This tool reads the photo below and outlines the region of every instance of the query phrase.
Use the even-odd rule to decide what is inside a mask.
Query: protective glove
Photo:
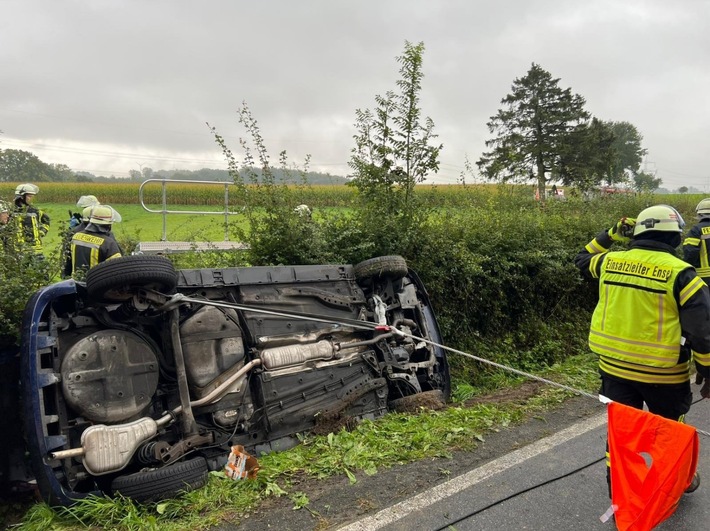
[[[705,382],[703,386],[700,391],[701,396],[706,399],[710,399],[710,379],[706,378],[705,377]]]
[[[623,217],[613,226],[609,229],[608,234],[611,239],[618,242],[625,243],[629,242],[633,234],[634,227],[636,222],[635,218]]]

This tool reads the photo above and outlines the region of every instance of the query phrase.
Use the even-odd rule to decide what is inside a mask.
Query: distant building
[[[545,192],[545,199],[562,200],[566,200],[565,189],[554,185],[550,187],[546,187]],[[535,186],[535,200],[540,201],[539,193],[539,189]]]
[[[599,189],[599,193],[602,197],[614,195],[632,195],[636,192],[633,189],[616,187],[610,186],[602,187]]]

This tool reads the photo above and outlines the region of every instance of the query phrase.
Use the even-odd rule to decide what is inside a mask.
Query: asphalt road
[[[612,530],[617,528],[612,521],[602,523],[599,518],[610,506],[606,485],[603,456],[606,433],[606,413],[601,413],[500,457],[377,512],[339,527],[339,531],[429,531],[449,529],[460,531],[527,530]],[[703,482],[697,492],[684,496],[675,514],[656,528],[660,531],[671,531],[708,529],[710,525],[710,437],[701,434],[699,468]],[[710,400],[703,400],[693,405],[686,422],[710,433]],[[700,398],[694,384],[695,400]]]

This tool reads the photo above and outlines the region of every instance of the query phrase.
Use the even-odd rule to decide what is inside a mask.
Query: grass
[[[224,215],[190,214],[169,214],[166,219],[166,235],[168,241],[219,241],[224,240]],[[145,211],[140,205],[117,205],[116,208],[122,216],[122,222],[113,225],[113,231],[119,241],[135,240],[140,241],[161,241],[163,229],[163,220],[162,215]],[[54,251],[60,243],[63,231],[68,226],[69,216],[68,211],[76,211],[76,207],[72,204],[49,204],[45,205],[38,202],[37,206],[48,214],[51,220],[51,228],[43,243],[46,254]],[[245,218],[241,215],[230,215],[230,224],[246,224]],[[215,207],[178,207],[182,210],[211,210]],[[229,238],[234,240],[234,235],[230,231]]]
[[[558,406],[571,396],[570,392],[555,387],[547,386],[523,403],[505,400],[466,407],[461,401],[439,411],[422,410],[417,414],[391,413],[374,421],[362,421],[355,429],[321,436],[304,435],[300,445],[287,451],[259,457],[260,470],[256,481],[231,481],[219,472],[211,473],[208,484],[203,488],[160,503],[141,505],[124,498],[89,498],[68,509],[53,510],[44,504],[37,504],[29,509],[18,529],[31,531],[84,529],[88,527],[126,531],[144,529],[167,531],[182,529],[204,529],[227,521],[236,523],[270,497],[288,496],[295,508],[308,508],[308,495],[302,491],[304,478],[322,479],[335,476],[348,477],[351,483],[357,482],[357,474],[377,474],[379,470],[431,457],[450,458],[455,450],[473,450],[490,432],[502,430],[530,416]],[[542,372],[540,376],[586,391],[595,391],[598,385],[596,361],[592,355],[577,355]],[[516,386],[521,380],[517,377],[508,380],[508,385]]]
[[[127,499],[90,498],[69,509],[54,510],[43,504],[34,504],[25,515],[18,529],[39,530],[44,529],[67,530],[91,527],[116,530],[150,529],[165,531],[176,529],[203,529],[225,521],[236,522],[271,497],[287,496],[295,508],[308,508],[308,494],[302,491],[303,479],[342,476],[356,482],[359,474],[375,474],[385,468],[434,456],[447,458],[457,450],[471,450],[491,432],[503,430],[529,416],[559,405],[571,394],[554,387],[544,387],[525,403],[505,401],[481,403],[471,406],[465,404],[466,400],[480,396],[484,389],[500,391],[509,387],[512,396],[523,379],[498,371],[485,371],[485,377],[479,374],[475,382],[459,380],[455,382],[452,405],[444,411],[422,411],[417,415],[393,413],[375,421],[363,421],[352,432],[342,431],[324,436],[304,436],[301,445],[291,450],[259,457],[261,469],[255,481],[234,482],[217,473],[212,474],[206,487],[157,504],[139,505]],[[216,215],[169,215],[167,221],[167,236],[170,241],[219,240],[224,238],[223,217]],[[119,241],[156,241],[162,239],[162,217],[145,211],[140,206],[115,204],[124,221],[113,226]],[[540,373],[544,377],[587,391],[596,390],[598,379],[593,356],[575,356]],[[44,204],[38,201],[38,206],[45,209],[52,218],[52,228],[45,242],[46,253],[58,246],[62,227],[68,221],[68,210],[76,210],[72,203]],[[568,352],[573,348],[549,344],[551,350]],[[244,216],[234,215],[235,223],[244,223]],[[494,353],[484,350],[484,356],[493,358]]]

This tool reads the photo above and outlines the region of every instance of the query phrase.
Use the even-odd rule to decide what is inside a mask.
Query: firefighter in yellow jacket
[[[13,215],[18,218],[20,233],[18,239],[32,247],[36,254],[41,254],[42,250],[42,238],[48,233],[50,226],[50,218],[45,212],[37,208],[32,204],[34,197],[39,191],[39,187],[30,183],[27,183],[16,186],[14,202],[15,207]]]
[[[88,224],[85,229],[74,234],[71,240],[70,251],[64,271],[74,276],[80,271],[84,273],[89,269],[104,261],[122,256],[122,251],[111,231],[113,223],[119,222],[123,219],[116,210],[107,205],[97,205],[92,209]]]
[[[696,208],[696,214],[699,222],[693,226],[688,233],[683,243],[683,257],[685,261],[694,266],[698,275],[702,277],[705,282],[710,285],[710,198],[705,198],[699,202]]]
[[[617,402],[640,409],[646,404],[650,412],[680,422],[691,406],[690,369],[694,358],[696,370],[706,378],[700,394],[705,398],[710,398],[710,321],[710,290],[692,267],[674,254],[681,243],[684,220],[675,209],[667,205],[656,205],[643,210],[636,219],[624,218],[611,228],[600,233],[576,256],[575,262],[585,276],[599,280],[599,300],[592,317],[589,338],[590,349],[598,355],[601,378],[601,394]],[[631,244],[627,250],[609,251],[614,241]],[[695,490],[700,483],[697,476],[688,491]]]

